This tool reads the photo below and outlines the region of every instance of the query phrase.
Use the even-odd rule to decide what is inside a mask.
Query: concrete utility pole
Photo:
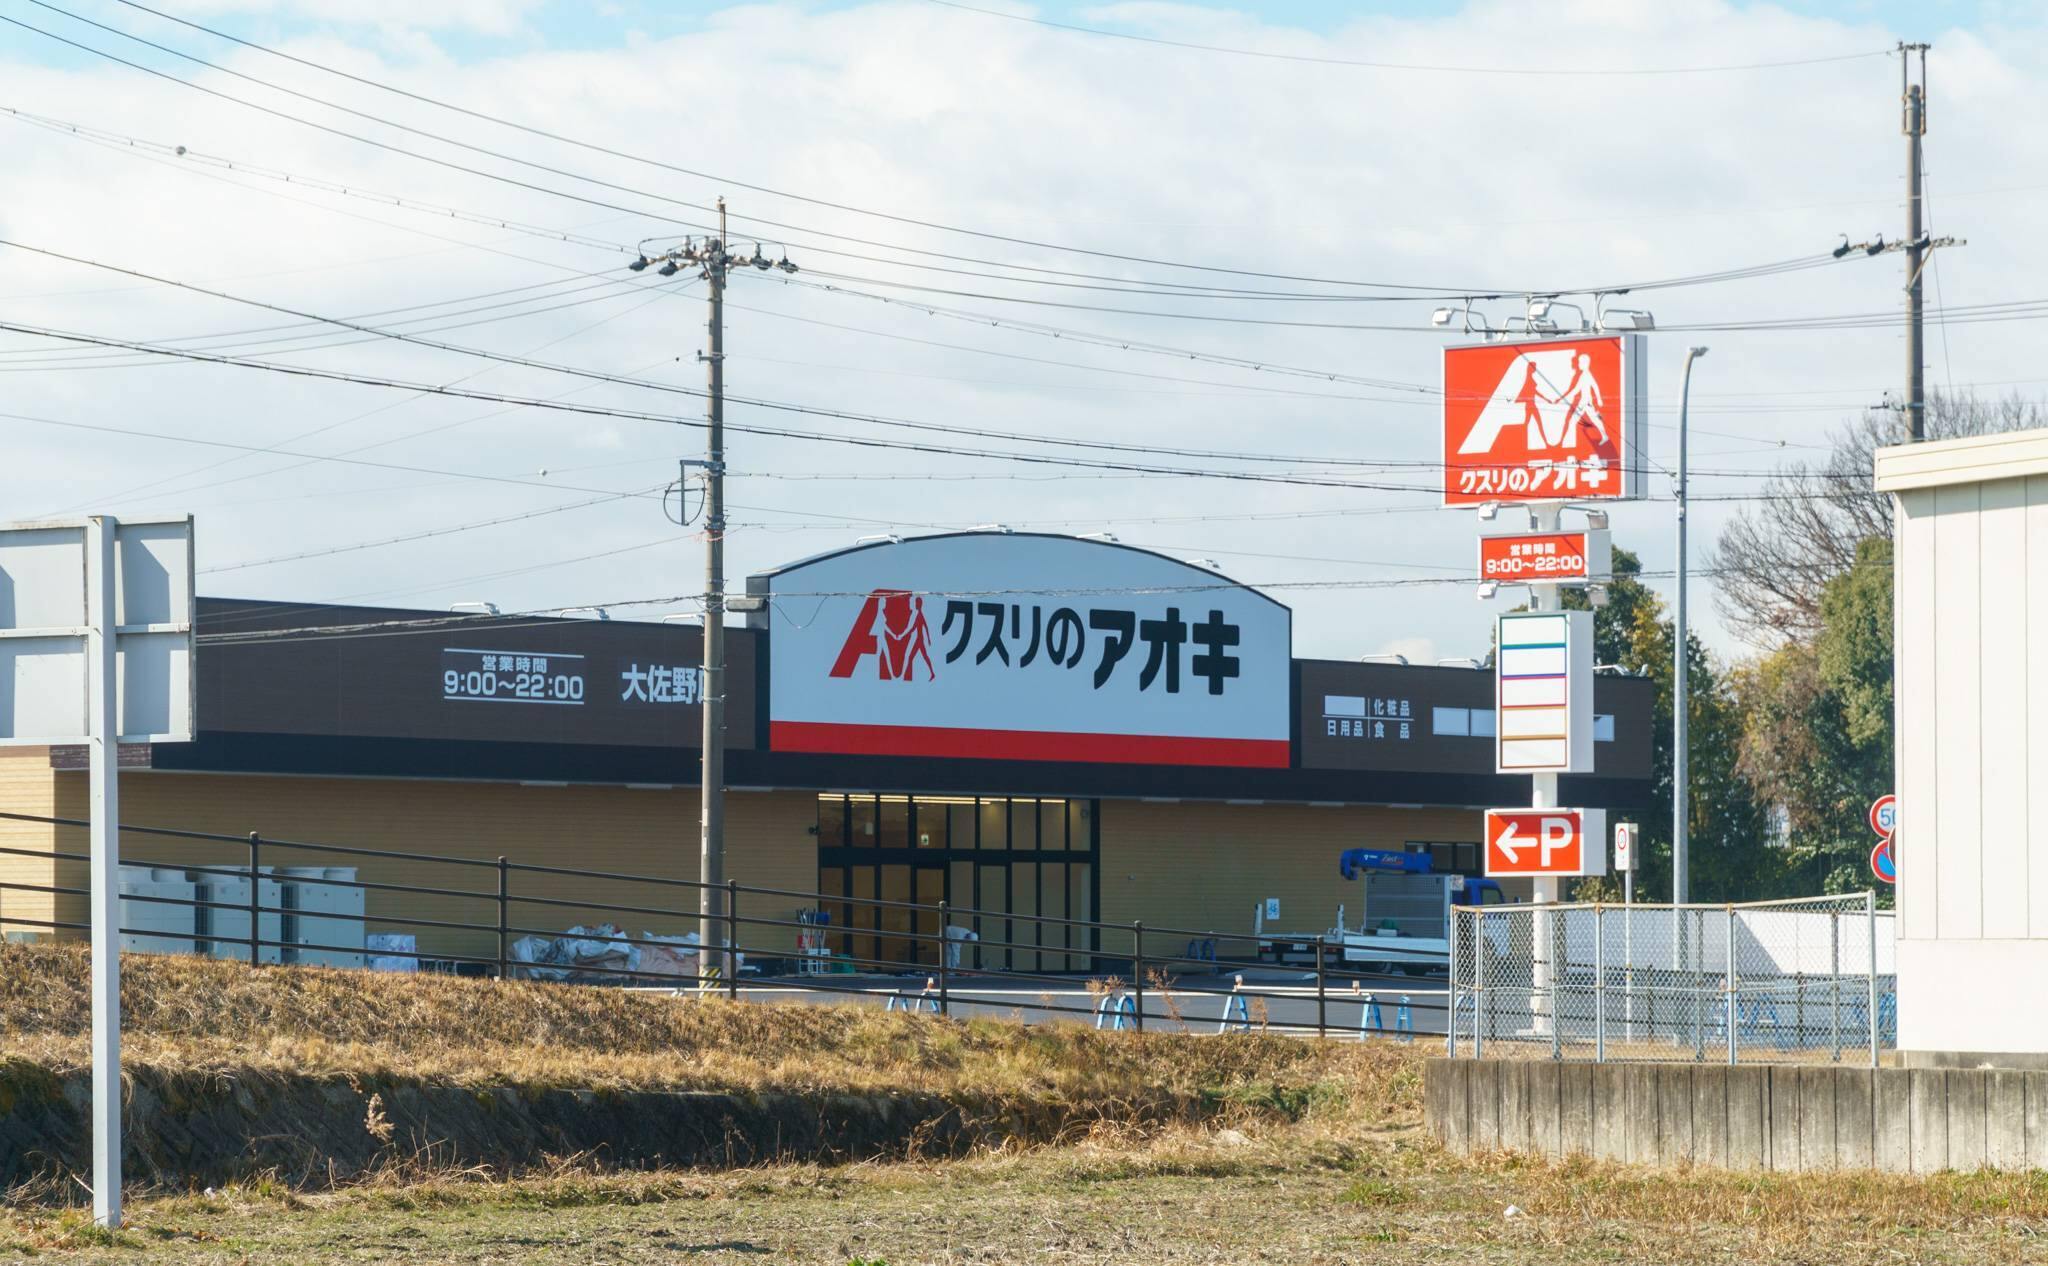
[[[724,467],[722,302],[729,261],[725,201],[718,198],[719,235],[703,256],[709,298],[707,369],[707,444],[705,524],[705,589],[702,631],[703,666],[700,693],[702,719],[700,801],[700,932],[704,946],[713,944],[714,929],[725,916],[724,797],[725,683],[724,672],[724,545],[723,483]],[[721,976],[729,980],[737,965],[729,953],[718,955]]]
[[[771,262],[756,243],[752,256],[732,253],[728,236],[725,199],[718,198],[718,233],[715,238],[693,239],[656,257],[663,261],[657,273],[663,277],[677,276],[685,262],[699,266],[708,288],[707,348],[698,355],[707,365],[707,454],[704,462],[685,461],[684,466],[701,465],[705,473],[705,587],[703,599],[702,660],[699,697],[702,715],[700,802],[700,931],[706,953],[728,981],[738,965],[724,941],[726,911],[724,825],[725,704],[727,699],[723,615],[729,605],[724,592],[724,564],[723,297],[732,269],[778,270],[792,275],[799,269],[785,257]],[[628,265],[632,271],[643,271],[654,261],[643,253]]]
[[[1922,141],[1926,128],[1926,43],[1900,44],[1903,128],[1907,140],[1906,205],[1907,218],[1905,244],[1907,265],[1906,410],[1907,440],[1917,442],[1925,438],[1925,415],[1922,270],[1930,245],[1923,237]],[[1913,54],[1919,54],[1919,81],[1914,83],[1911,71]]]

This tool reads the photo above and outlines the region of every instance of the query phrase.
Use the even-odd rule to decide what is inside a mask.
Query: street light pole
[[[1684,904],[1689,897],[1687,828],[1688,824],[1687,645],[1687,424],[1690,382],[1694,361],[1708,352],[1706,346],[1689,347],[1683,371],[1678,428],[1678,446],[1675,484],[1676,520],[1676,586],[1674,608],[1673,747],[1673,838],[1672,853],[1674,905]]]

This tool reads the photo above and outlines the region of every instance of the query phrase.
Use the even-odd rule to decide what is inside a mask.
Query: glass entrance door
[[[1088,970],[1097,947],[1088,929],[1066,926],[1065,919],[1090,920],[1096,905],[1098,839],[1093,801],[1000,798],[822,795],[818,798],[819,892],[835,933],[830,944],[858,972],[900,972],[936,968],[942,948],[939,904],[947,903],[949,923],[979,938],[963,947],[958,964],[965,969],[1056,973]]]

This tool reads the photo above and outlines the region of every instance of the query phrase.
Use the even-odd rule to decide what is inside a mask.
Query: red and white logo
[[[1291,760],[1290,615],[1277,601],[1178,560],[1115,544],[1021,533],[961,533],[835,551],[768,574],[749,588],[765,590],[785,615],[769,640],[769,746],[775,751],[899,757],[1285,768]]]
[[[862,662],[869,656],[875,656],[875,674],[880,681],[916,681],[915,669],[921,664],[927,681],[936,679],[936,670],[930,653],[931,631],[924,610],[924,598],[902,589],[875,589],[867,595],[829,672],[832,678],[849,678],[862,670]]]
[[[1517,876],[1578,876],[1606,874],[1605,811],[1583,809],[1495,809],[1485,814],[1485,873],[1490,877]]]
[[[1640,335],[1615,335],[1447,348],[1444,355],[1444,502],[1448,505],[1538,501],[1618,499],[1638,495],[1639,476],[1629,468],[1638,458],[1643,382]]]

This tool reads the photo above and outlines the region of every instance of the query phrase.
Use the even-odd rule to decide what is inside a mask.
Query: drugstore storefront
[[[1492,675],[1478,670],[1293,658],[1291,612],[1267,595],[1167,557],[1096,540],[991,532],[916,538],[825,554],[749,578],[762,607],[728,635],[727,872],[737,883],[819,896],[849,954],[913,961],[909,934],[936,930],[844,898],[944,902],[988,941],[1026,944],[984,964],[1047,971],[1086,968],[1084,933],[1026,916],[1249,932],[1255,905],[1277,898],[1288,927],[1326,927],[1345,895],[1336,881],[1336,854],[1356,846],[1426,849],[1442,867],[1476,872],[1481,809],[1528,801],[1527,780],[1493,774]],[[197,741],[123,753],[126,823],[685,879],[696,877],[702,643],[696,627],[620,620],[560,620],[202,599]],[[1618,809],[1648,807],[1651,688],[1646,680],[1599,679],[1596,774],[1562,779],[1569,802]],[[83,817],[86,785],[75,751],[0,752],[0,806],[19,813]],[[421,945],[472,953],[481,937],[425,925],[474,917],[447,898],[371,894],[373,914],[422,920]],[[82,886],[76,863],[9,855],[0,866],[6,882]],[[61,828],[6,821],[0,843],[28,850],[79,847]],[[0,917],[70,921],[71,899],[6,894]],[[434,885],[432,869],[389,864],[377,880]],[[235,849],[185,849],[178,862],[240,861]],[[596,886],[565,876],[558,891],[598,899]],[[130,834],[123,854],[148,859],[156,843]],[[648,930],[689,930],[682,913]]]

